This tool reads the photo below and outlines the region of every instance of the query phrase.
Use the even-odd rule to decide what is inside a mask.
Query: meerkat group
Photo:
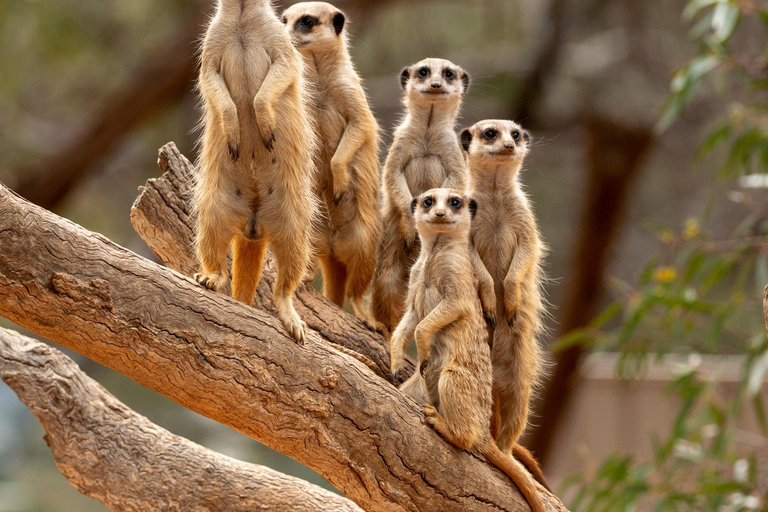
[[[396,130],[380,178],[379,127],[349,53],[345,13],[325,1],[293,4],[279,19],[270,0],[217,0],[218,7],[203,40],[199,84],[203,110],[201,147],[193,199],[197,222],[196,249],[201,269],[195,280],[211,291],[224,291],[230,276],[228,257],[231,249],[232,297],[249,304],[253,301],[267,247],[271,247],[277,264],[274,306],[288,333],[300,344],[306,339],[306,326],[293,306],[295,290],[321,268],[324,295],[342,308],[346,299],[353,314],[370,329],[389,335],[393,376],[402,368],[405,347],[413,335],[417,348],[420,369],[399,388],[424,405],[425,421],[456,447],[481,453],[510,477],[535,512],[544,510],[533,479],[547,485],[535,459],[518,442],[527,425],[530,398],[540,380],[546,359],[538,341],[543,329],[542,259],[546,251],[528,200],[519,183],[520,168],[532,145],[530,135],[514,121],[483,120],[457,135],[456,122],[471,81],[468,72],[448,60],[429,58],[407,67],[399,75],[406,115]],[[364,298],[371,287],[370,310]]]

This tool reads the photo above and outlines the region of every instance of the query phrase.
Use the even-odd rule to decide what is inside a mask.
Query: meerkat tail
[[[482,445],[478,446],[478,451],[482,454],[493,464],[508,476],[523,496],[531,508],[532,512],[546,512],[546,510],[537,489],[533,478],[518,461],[505,455],[492,440]]]
[[[232,278],[232,296],[237,300],[245,303],[251,306],[258,285],[261,277],[263,260],[267,247],[265,241],[255,241],[247,240],[241,237],[237,237],[234,241],[233,245]]]
[[[553,490],[549,486],[538,462],[530,451],[520,444],[515,444],[512,449],[512,456],[516,459],[529,471],[535,480],[550,492]]]

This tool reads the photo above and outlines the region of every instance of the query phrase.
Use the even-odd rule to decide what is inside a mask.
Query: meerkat
[[[372,306],[374,317],[391,331],[402,317],[409,272],[419,253],[419,241],[410,209],[411,198],[433,188],[451,188],[464,190],[468,183],[468,173],[455,129],[455,125],[463,97],[469,88],[470,76],[465,70],[447,60],[429,58],[406,68],[401,72],[400,78],[407,115],[395,131],[393,142],[384,166],[382,190],[382,233],[373,281]]]
[[[472,193],[479,205],[470,234],[470,254],[479,282],[478,292],[488,321],[489,341],[492,348],[494,408],[498,420],[496,440],[500,449],[507,454],[513,449],[526,428],[531,396],[540,381],[545,363],[545,357],[538,340],[543,330],[544,303],[542,285],[545,278],[541,262],[546,253],[529,200],[521,188],[519,177],[521,166],[529,151],[531,136],[515,122],[500,120],[481,121],[461,133],[462,146],[467,153]]]
[[[323,2],[305,2],[296,4],[284,11],[282,20],[286,25],[293,42],[304,58],[306,75],[312,87],[315,105],[315,125],[321,144],[316,159],[318,171],[317,192],[325,214],[315,248],[323,276],[323,294],[342,308],[346,297],[353,314],[369,328],[384,333],[385,327],[370,314],[363,300],[373,275],[380,230],[379,191],[379,127],[368,103],[361,79],[355,71],[348,49],[345,14],[330,4]]]
[[[431,189],[412,201],[413,216],[421,241],[420,256],[411,271],[406,310],[390,340],[393,373],[403,367],[405,345],[411,336],[415,337],[420,363],[419,372],[401,387],[419,379],[423,380],[422,389],[429,399],[424,406],[425,421],[448,441],[464,450],[476,450],[505,473],[519,489],[534,512],[541,512],[545,510],[532,477],[519,462],[500,451],[491,434],[492,396],[492,370],[491,355],[469,254],[469,236],[471,219],[478,204],[456,189]]]
[[[316,141],[308,108],[302,70],[303,62],[269,0],[219,0],[217,10],[208,27],[202,46],[199,86],[204,114],[198,177],[194,193],[194,200],[198,222],[196,250],[202,269],[194,278],[208,290],[220,290],[228,283],[227,252],[232,247],[232,292],[233,298],[251,304],[261,275],[262,263],[268,245],[272,247],[277,263],[274,302],[278,315],[288,331],[299,343],[303,343],[306,327],[293,306],[294,291],[304,279],[310,259],[312,230],[319,204],[313,190],[315,169],[313,163]]]

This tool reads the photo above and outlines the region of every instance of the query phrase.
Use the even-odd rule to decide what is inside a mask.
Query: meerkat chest
[[[506,274],[517,247],[519,224],[514,206],[509,200],[495,196],[489,196],[478,200],[478,210],[472,224],[472,230],[471,239],[480,257],[492,276],[496,279]]]
[[[327,94],[322,94],[318,99],[316,113],[316,128],[323,144],[323,148],[332,155],[336,150],[345,130],[347,122],[337,99],[333,95]]]

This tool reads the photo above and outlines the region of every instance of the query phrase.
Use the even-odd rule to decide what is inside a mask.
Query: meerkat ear
[[[417,207],[418,205],[419,198],[418,197],[414,197],[411,202],[411,211],[412,215],[414,215]]]
[[[411,69],[410,67],[406,67],[401,71],[400,76],[400,82],[402,89],[405,89],[409,80],[410,80]]]
[[[285,25],[287,25],[287,18],[284,14],[281,18],[281,22]]]
[[[471,82],[471,78],[469,74],[465,71],[464,71],[462,76],[461,78],[463,86],[463,91],[465,94],[468,90],[470,86]]]
[[[529,143],[530,141],[530,134],[527,130],[523,130],[523,137],[526,143]]]
[[[461,138],[461,145],[465,152],[469,152],[473,137],[471,132],[469,128],[462,131],[460,138]]]
[[[341,34],[345,24],[345,16],[342,12],[338,12],[334,17],[332,22],[335,29],[335,32],[337,36]]]
[[[475,217],[477,212],[478,204],[476,200],[472,198],[471,197],[468,201],[468,207],[470,212],[471,218],[473,221]]]

